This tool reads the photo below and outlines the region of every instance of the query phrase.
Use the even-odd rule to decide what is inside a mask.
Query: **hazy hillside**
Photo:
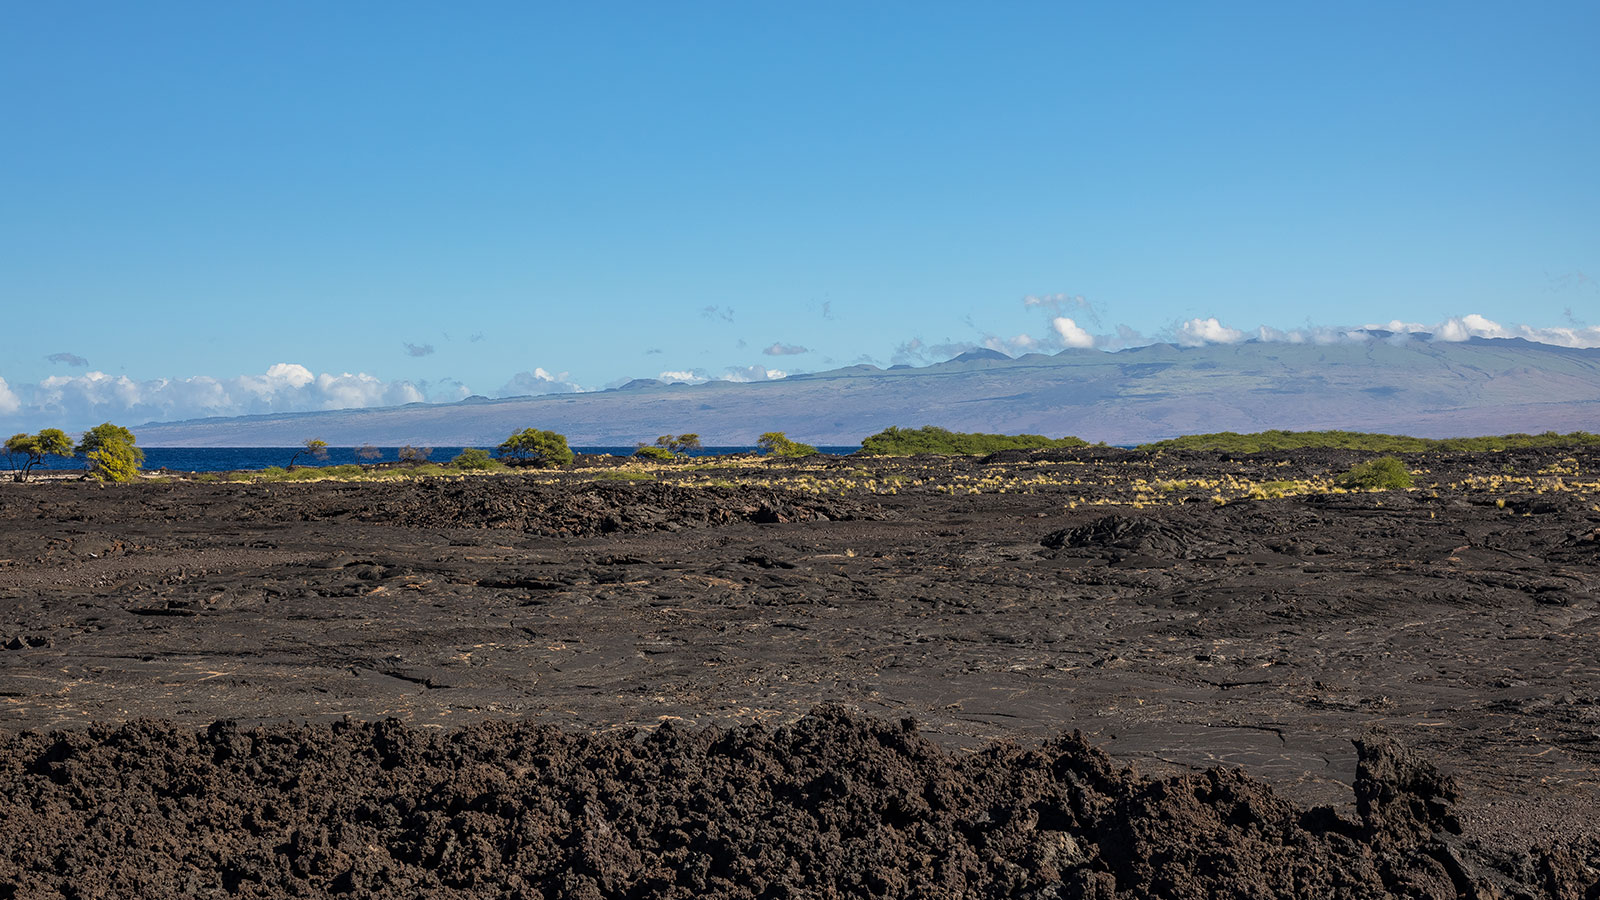
[[[618,390],[387,408],[286,414],[143,425],[135,430],[146,446],[285,446],[315,435],[336,445],[489,445],[528,425],[562,431],[577,445],[630,444],[666,432],[697,431],[708,445],[750,444],[761,431],[784,430],[793,438],[819,444],[850,444],[887,426],[935,424],[957,430],[1077,435],[1096,442],[1133,443],[1198,432],[1286,429],[1345,429],[1397,432],[1433,437],[1546,430],[1600,430],[1600,350],[1569,349],[1515,339],[1445,342],[1379,339],[1335,344],[1247,343],[1189,348],[1160,344],[1116,352],[1075,350],[1010,359],[982,352],[923,368],[857,366],[770,382],[666,385],[643,380]]]

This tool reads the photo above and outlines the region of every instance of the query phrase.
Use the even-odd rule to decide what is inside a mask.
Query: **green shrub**
[[[934,426],[912,429],[890,427],[863,440],[860,455],[906,456],[920,454],[964,455],[981,455],[1004,450],[1049,449],[1070,449],[1088,446],[1087,442],[1072,436],[1056,439],[1034,434],[1006,435],[999,434],[954,432]]]
[[[288,471],[282,480],[287,481],[314,481],[327,480],[330,476],[327,469],[318,467],[297,467]]]
[[[791,458],[797,458],[813,455],[818,452],[815,446],[793,441],[787,438],[783,432],[769,432],[763,434],[758,438],[757,445],[766,453],[773,456]]]
[[[267,467],[259,470],[235,472],[226,476],[227,480],[257,483],[314,482],[327,480],[344,481],[364,480],[371,477],[367,470],[356,464],[341,464],[327,467],[297,467],[291,470],[275,466]]]
[[[475,448],[466,448],[451,461],[449,465],[461,470],[491,470],[499,467],[499,465],[486,450]]]
[[[1378,491],[1410,489],[1413,483],[1410,473],[1399,459],[1392,457],[1383,457],[1355,465],[1337,479],[1339,486],[1349,489]]]
[[[677,455],[671,450],[661,446],[639,446],[632,455],[637,458],[661,461],[671,461],[677,459]]]

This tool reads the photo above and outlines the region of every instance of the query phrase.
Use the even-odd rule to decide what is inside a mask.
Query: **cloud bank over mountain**
[[[887,426],[938,425],[956,430],[1071,435],[1121,444],[1210,431],[1353,429],[1442,437],[1493,433],[1592,430],[1600,419],[1600,349],[1569,349],[1517,339],[1433,340],[1385,333],[1323,344],[1244,340],[1187,346],[1164,342],[1111,353],[1088,349],[1013,357],[982,349],[926,367],[882,369],[868,364],[740,384],[717,379],[697,384],[629,383],[624,389],[450,404],[292,414],[152,425],[137,429],[154,446],[285,446],[311,433],[337,444],[428,442],[437,446],[489,446],[530,423],[561,432],[576,446],[625,446],[661,433],[694,430],[707,445],[746,445],[772,429],[818,446],[851,444]]]
[[[138,380],[97,371],[71,376],[50,376],[35,384],[8,388],[0,379],[0,415],[25,417],[30,422],[60,423],[76,430],[108,419],[126,423],[201,416],[227,416],[400,405],[428,400],[422,388],[409,381],[386,381],[365,373],[314,373],[299,364],[281,363],[269,367],[265,373],[219,378],[208,376]]]
[[[1067,349],[1094,349],[1115,351],[1157,343],[1170,343],[1185,347],[1235,344],[1250,341],[1310,344],[1359,343],[1386,338],[1374,332],[1389,332],[1400,340],[1413,338],[1456,343],[1474,338],[1516,338],[1567,348],[1600,348],[1600,327],[1578,325],[1555,327],[1537,327],[1521,324],[1504,325],[1477,314],[1452,317],[1433,324],[1398,320],[1354,326],[1309,326],[1287,330],[1262,324],[1250,329],[1235,328],[1215,317],[1198,317],[1176,322],[1148,336],[1122,324],[1098,334],[1083,326],[1099,321],[1092,308],[1082,297],[1053,296],[1024,298],[1025,307],[1043,309],[1051,314],[1043,337],[1025,333],[1010,337],[987,335],[980,340],[927,343],[917,337],[901,344],[891,359],[896,363],[924,364],[976,349],[991,349],[1014,356],[1031,352],[1051,352]],[[1060,313],[1069,308],[1077,310],[1075,317]]]
[[[657,376],[659,380],[667,383],[700,384],[716,381],[736,383],[747,383],[777,380],[787,377],[787,373],[781,370],[769,369],[759,365],[751,365],[743,367],[728,367],[722,371],[714,373],[702,368],[663,371]]]
[[[1458,342],[1474,338],[1520,338],[1534,342],[1570,348],[1589,348],[1600,347],[1600,327],[1586,326],[1539,328],[1526,325],[1505,326],[1479,315],[1472,314],[1461,317],[1455,317],[1430,327],[1396,320],[1384,325],[1367,327],[1407,333],[1430,332],[1434,340]]]
[[[125,423],[395,406],[420,402],[451,402],[480,391],[455,380],[388,380],[366,372],[316,373],[302,365],[284,362],[271,366],[264,373],[216,377],[206,375],[138,380],[95,370],[74,375],[51,375],[31,384],[0,377],[0,429],[32,430],[49,425],[79,430],[107,420]],[[987,349],[1013,356],[1069,350],[1115,352],[1164,342],[1185,348],[1238,345],[1248,342],[1325,345],[1420,341],[1447,344],[1478,338],[1515,338],[1563,348],[1600,348],[1600,328],[1579,323],[1555,327],[1503,324],[1473,313],[1430,324],[1399,319],[1356,327],[1238,328],[1215,317],[1197,317],[1174,323],[1150,336],[1121,325],[1105,331],[1094,308],[1083,297],[1057,294],[1025,297],[1023,306],[1045,313],[1042,334],[988,335],[978,340],[926,342],[917,337],[900,343],[888,358],[892,364],[919,366],[935,364],[972,350]],[[792,372],[755,364],[717,369],[699,367],[661,370],[656,377],[666,383],[760,383],[786,379]],[[573,381],[569,374],[537,367],[514,374],[496,390],[481,391],[497,398],[583,393],[591,389]],[[800,355],[807,348],[777,342],[761,351],[768,356]],[[71,365],[83,358],[58,353],[51,359]],[[730,312],[717,308],[713,317],[725,320]]]

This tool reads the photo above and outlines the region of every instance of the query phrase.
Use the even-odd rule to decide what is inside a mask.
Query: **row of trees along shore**
[[[503,465],[556,466],[570,464],[574,458],[565,436],[553,431],[528,428],[512,434],[495,449],[501,461],[496,461],[487,450],[467,447],[448,463],[454,468],[469,470],[491,469]],[[301,458],[324,461],[329,458],[329,444],[321,438],[310,438],[295,450],[286,469],[293,469]],[[433,448],[407,445],[399,448],[398,459],[401,464],[419,466],[428,462]],[[355,456],[371,464],[380,458],[383,452],[370,443],[354,448]]]
[[[133,481],[144,464],[144,452],[137,447],[135,435],[128,429],[108,422],[85,431],[76,446],[62,429],[44,428],[35,434],[19,433],[7,439],[3,445],[17,481],[25,481],[32,470],[52,456],[67,458],[78,456],[85,458],[89,474],[103,482]]]
[[[5,441],[4,449],[17,481],[26,481],[30,474],[49,457],[84,457],[89,472],[100,481],[119,482],[132,481],[143,467],[145,457],[130,429],[107,422],[86,431],[76,446],[64,430],[46,427],[35,434],[17,433]],[[560,466],[570,464],[575,457],[563,433],[528,427],[512,434],[496,447],[499,463],[484,449],[467,448],[449,462],[455,469],[482,470],[505,464],[516,466]],[[676,459],[702,446],[698,433],[660,436],[653,447],[641,443],[635,455],[643,458]],[[777,456],[796,457],[817,453],[813,446],[789,440],[782,432],[767,432],[757,442],[764,452]],[[321,438],[310,438],[294,450],[286,469],[293,469],[301,459],[323,461],[329,458],[329,443]],[[432,448],[407,446],[399,449],[401,463],[421,464],[427,461]],[[381,451],[369,444],[354,448],[358,458],[370,462],[380,458]]]
[[[1400,435],[1338,431],[1272,431],[1245,434],[1229,432],[1187,436],[1142,444],[1135,449],[1155,452],[1188,450],[1242,452],[1324,449],[1362,450],[1383,453],[1480,451],[1598,445],[1600,436],[1589,432],[1525,434],[1444,439],[1423,439]],[[122,482],[136,478],[146,458],[131,430],[108,422],[85,431],[76,445],[62,429],[46,428],[35,434],[15,433],[3,446],[16,481],[23,481],[49,457],[83,457],[90,474],[99,481]],[[1034,434],[1013,435],[955,432],[935,426],[916,428],[890,427],[861,441],[860,456],[973,455],[1008,450],[1083,448],[1090,444],[1076,437],[1051,438]],[[496,447],[497,460],[483,449],[467,448],[449,463],[453,468],[465,470],[493,469],[502,465],[547,467],[569,465],[575,457],[563,433],[528,427],[512,434]],[[664,461],[681,459],[703,446],[698,433],[662,434],[652,444],[638,443],[633,457]],[[789,439],[783,432],[765,432],[756,440],[761,452],[774,457],[797,458],[817,454],[817,447]],[[300,459],[328,460],[328,442],[312,437],[295,450],[287,468],[292,470]],[[419,464],[427,461],[431,448],[401,447],[400,463]],[[370,462],[381,457],[381,451],[369,444],[354,449],[358,458]]]
[[[527,428],[514,433],[495,448],[501,463],[516,466],[558,466],[570,464],[575,457],[564,435],[555,431]],[[633,456],[642,459],[671,460],[680,459],[703,446],[699,435],[695,433],[661,435],[653,444],[638,443]],[[766,454],[785,457],[801,457],[817,453],[817,447],[790,440],[783,432],[767,432],[758,437],[757,445]],[[495,466],[495,460],[486,450],[468,447],[448,463],[453,467],[467,469],[483,469]],[[329,444],[320,438],[310,438],[295,450],[287,468],[292,469],[301,458],[324,460],[329,458]],[[399,462],[417,464],[427,461],[432,449],[406,446],[399,450]],[[363,460],[375,460],[381,453],[371,445],[363,445],[354,451]]]
[[[1309,449],[1338,449],[1388,453],[1463,452],[1600,445],[1600,435],[1587,432],[1526,434],[1436,439],[1387,434],[1340,431],[1268,431],[1246,434],[1227,432],[1191,435],[1141,444],[1133,449],[1149,451],[1186,451],[1264,452]],[[1009,450],[1073,449],[1091,447],[1090,443],[1073,435],[1056,438],[1035,434],[1004,434],[951,431],[934,425],[917,428],[889,427],[862,440],[859,456],[982,455]],[[566,465],[574,457],[563,434],[529,427],[513,434],[497,447],[498,456],[515,465]],[[703,446],[699,433],[659,435],[653,444],[639,443],[632,455],[636,458],[663,461],[681,459]],[[765,432],[755,442],[762,453],[779,457],[803,457],[818,453],[817,447],[789,439],[784,432]],[[326,460],[327,442],[312,438],[291,462],[303,455]],[[402,462],[424,462],[430,450],[403,446],[399,454]],[[451,464],[459,465],[469,453],[475,463],[489,459],[485,450],[467,450]],[[375,459],[380,453],[368,444],[355,452],[364,459]]]

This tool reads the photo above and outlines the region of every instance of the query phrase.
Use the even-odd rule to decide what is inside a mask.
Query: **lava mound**
[[[1169,523],[1158,522],[1148,518],[1119,515],[1109,515],[1084,524],[1051,533],[1041,540],[1041,545],[1049,549],[1117,549],[1164,556],[1181,557],[1186,555],[1194,542],[1183,530]]]
[[[1158,898],[1594,897],[1600,842],[1539,848],[1518,856],[1480,852],[1457,836],[1451,781],[1385,740],[1360,745],[1355,818],[1295,806],[1239,772],[1219,769],[1155,781],[1117,768],[1075,734],[1032,749],[1001,743],[974,754],[945,753],[905,723],[891,724],[825,706],[789,727],[586,735],[526,723],[490,722],[447,733],[414,730],[395,722],[244,728],[220,722],[199,733],[148,720],[81,731],[0,737],[0,896],[293,896],[641,898],[1035,897]]]
[[[757,487],[684,487],[659,483],[591,482],[573,486],[549,484],[514,478],[474,478],[459,480],[423,480],[397,485],[350,485],[296,496],[285,493],[260,509],[260,514],[306,521],[333,519],[426,528],[498,528],[550,536],[585,536],[616,532],[674,531],[685,528],[709,527],[742,522],[769,523],[846,520],[878,517],[878,509],[858,501]]]

